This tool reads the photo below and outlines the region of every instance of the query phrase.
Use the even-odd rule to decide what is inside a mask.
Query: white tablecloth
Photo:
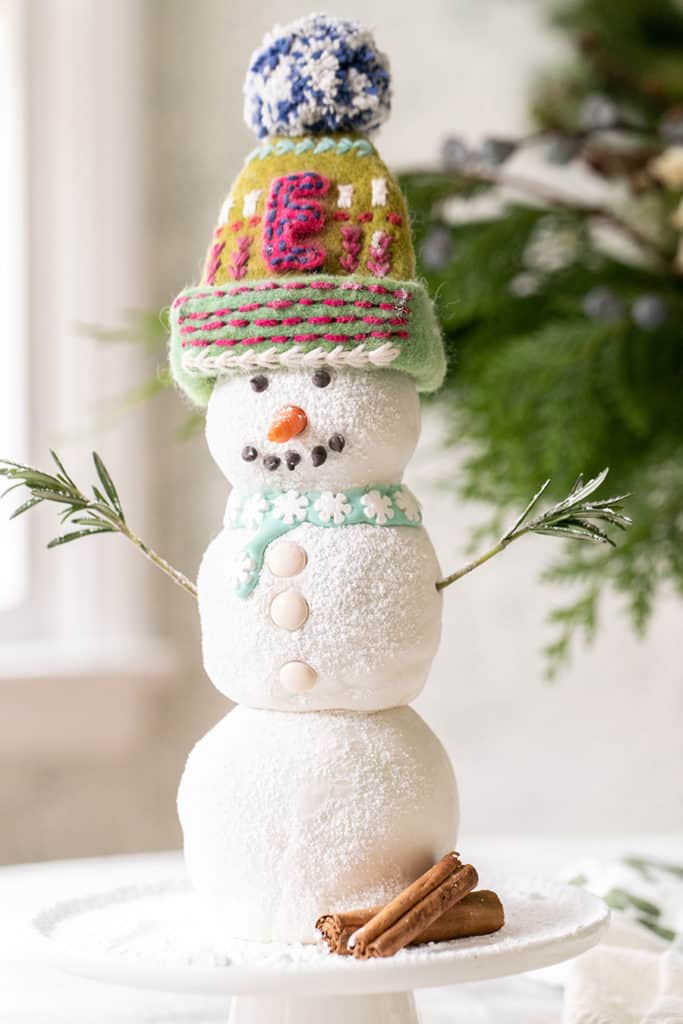
[[[154,877],[183,871],[180,856],[177,852],[44,863],[0,868],[0,1024],[219,1024],[227,1022],[230,1000],[120,988],[70,976],[37,962],[24,938],[24,925],[38,909],[61,899]],[[417,1000],[423,1024],[445,1024],[457,1021],[478,1024],[559,1024],[563,992],[544,977],[526,976],[418,992]],[[469,839],[462,852],[474,863],[503,863],[513,872],[554,875],[564,864],[586,856],[610,859],[628,851],[671,859],[680,856],[681,837],[672,835],[592,838],[536,837],[492,837]]]

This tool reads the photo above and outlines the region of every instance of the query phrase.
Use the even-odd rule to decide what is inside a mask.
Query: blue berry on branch
[[[631,308],[631,315],[633,320],[637,325],[645,330],[655,330],[662,326],[667,321],[667,309],[666,304],[660,296],[652,294],[645,294],[635,300]]]
[[[583,300],[582,307],[585,314],[589,319],[599,322],[608,323],[616,322],[624,317],[624,305],[615,293],[609,288],[601,286],[593,289],[587,293]]]

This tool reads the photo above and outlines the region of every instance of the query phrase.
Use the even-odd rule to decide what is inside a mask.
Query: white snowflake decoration
[[[251,581],[252,575],[256,567],[254,560],[247,553],[241,553],[239,560],[236,575],[236,584],[239,586],[247,586]]]
[[[277,27],[266,36],[261,47],[253,54],[245,83],[245,120],[260,138],[276,135],[292,137],[310,133],[321,134],[348,131],[365,133],[380,127],[390,111],[391,87],[388,59],[377,48],[371,33],[358,22],[317,14],[302,18],[285,27]]]
[[[420,519],[420,507],[416,499],[410,492],[404,490],[400,490],[394,494],[394,502],[398,508],[402,511],[408,520],[412,522],[418,522]]]
[[[322,492],[315,502],[314,507],[321,522],[326,523],[332,520],[335,525],[341,525],[352,511],[352,507],[348,502],[345,493]]]
[[[393,519],[395,514],[391,499],[387,496],[383,495],[377,490],[372,490],[361,496],[361,503],[365,516],[369,519],[374,519],[377,525],[384,525],[388,519]]]
[[[243,505],[241,518],[244,526],[248,528],[255,529],[261,525],[265,515],[269,509],[269,503],[263,495],[257,493],[250,496]]]
[[[302,522],[306,517],[309,501],[307,497],[294,490],[290,490],[281,494],[277,495],[273,503],[273,515],[288,525],[292,525],[296,522]]]

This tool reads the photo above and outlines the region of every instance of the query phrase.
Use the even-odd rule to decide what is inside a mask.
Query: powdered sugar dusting
[[[440,638],[442,597],[434,586],[440,570],[430,541],[423,528],[382,528],[369,523],[326,529],[305,523],[288,533],[285,540],[301,545],[307,556],[306,568],[289,581],[276,576],[265,566],[253,594],[245,600],[238,596],[231,582],[240,567],[240,554],[254,534],[248,530],[227,528],[213,541],[204,557],[198,579],[205,668],[215,686],[230,698],[253,707],[305,711],[343,708],[372,711],[413,701],[423,687]],[[293,588],[308,602],[309,614],[305,627],[292,633],[278,628],[269,614],[274,596]],[[285,661],[305,661],[319,674],[316,686],[308,695],[291,694],[279,684],[279,671]]]
[[[185,858],[190,878],[197,883],[213,933],[227,942],[232,936],[267,941],[315,941],[314,923],[322,912],[385,903],[455,845],[457,829],[457,793],[448,757],[436,737],[412,708],[403,707],[373,714],[345,712],[291,713],[238,707],[223,719],[193,749],[180,787],[178,804],[185,842]]]
[[[228,940],[218,948],[208,939],[197,899],[185,880],[175,880],[115,890],[61,903],[41,914],[34,923],[37,932],[65,954],[99,956],[110,965],[143,965],[166,968],[174,974],[185,974],[189,988],[193,972],[211,968],[224,982],[225,992],[238,990],[238,977],[249,968],[255,992],[275,972],[312,988],[317,974],[357,979],[377,971],[395,970],[405,988],[430,982],[426,970],[441,971],[446,965],[455,981],[541,966],[578,953],[595,942],[608,918],[603,902],[578,888],[540,879],[527,881],[488,877],[482,882],[498,890],[506,910],[505,928],[493,935],[425,945],[403,950],[388,961],[359,962],[331,954],[322,942],[309,945]],[[525,957],[525,965],[511,966],[513,957]],[[421,970],[421,982],[415,981],[416,970]],[[281,989],[287,988],[287,980],[281,980]],[[401,987],[395,982],[386,989]]]
[[[420,427],[420,406],[415,383],[406,373],[388,369],[368,371],[348,369],[331,370],[331,382],[325,388],[314,385],[314,368],[260,371],[267,380],[266,388],[256,393],[250,385],[250,374],[218,380],[212,393],[207,410],[206,435],[211,454],[225,476],[241,493],[271,488],[307,490],[343,490],[348,487],[399,482],[416,445]],[[305,410],[308,426],[285,446],[301,458],[294,471],[289,469],[284,458],[275,470],[268,469],[263,460],[268,456],[283,456],[284,445],[268,440],[269,428],[279,410],[286,405],[294,405]],[[342,453],[330,452],[323,466],[313,466],[310,453],[316,445],[326,446],[332,434],[341,434],[346,441]],[[249,462],[243,461],[242,452],[246,445],[255,447],[257,458]]]

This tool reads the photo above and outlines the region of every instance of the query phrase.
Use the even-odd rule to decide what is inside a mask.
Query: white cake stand
[[[127,986],[196,993],[232,995],[230,1024],[356,1024],[418,1024],[412,989],[488,979],[541,968],[575,957],[597,943],[607,923],[608,913],[605,903],[581,889],[543,880],[486,878],[486,885],[498,891],[506,911],[506,925],[493,935],[405,949],[392,958],[362,962],[329,954],[322,944],[314,946],[233,942],[218,954],[212,947],[198,905],[186,880],[173,879],[117,889],[55,904],[41,912],[32,922],[33,945],[40,957],[72,973]]]

